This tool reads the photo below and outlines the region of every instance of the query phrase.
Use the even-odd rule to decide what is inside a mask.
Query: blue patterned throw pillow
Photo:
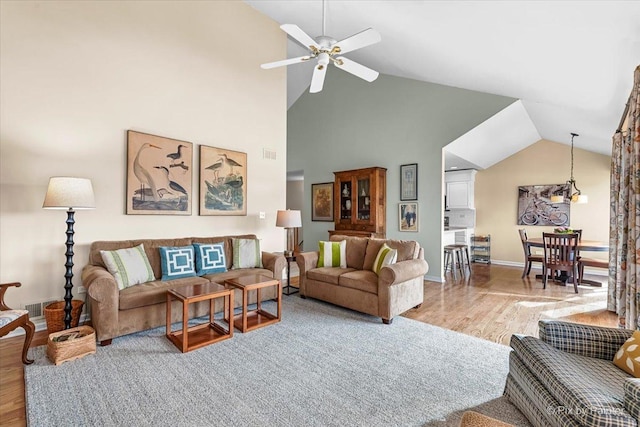
[[[193,246],[187,246],[183,247],[159,247],[161,261],[162,275],[161,281],[164,281],[188,277],[195,277],[196,275],[194,260],[194,255],[195,251]]]
[[[193,246],[195,250],[196,270],[196,274],[199,276],[210,274],[225,272],[227,271],[226,264],[226,259],[224,249],[224,243],[208,244],[202,244],[194,243]]]

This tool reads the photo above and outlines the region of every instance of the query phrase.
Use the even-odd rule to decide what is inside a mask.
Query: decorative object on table
[[[311,184],[312,200],[312,213],[311,217],[312,221],[323,221],[330,222],[334,221],[334,182],[329,182],[325,183]],[[343,197],[350,198],[350,189],[346,185],[342,191]],[[350,204],[349,207],[345,208],[350,210]]]
[[[72,282],[73,274],[74,219],[75,210],[90,209],[95,209],[95,200],[91,181],[85,178],[69,177],[51,177],[48,186],[43,205],[43,209],[66,209],[67,213],[66,250],[65,295],[64,319],[65,329],[70,328],[72,319],[72,291],[73,286]]]
[[[554,233],[563,234],[570,234],[574,233],[574,230],[568,227],[558,227],[554,228]]]
[[[322,25],[322,35],[313,39],[295,24],[282,24],[280,28],[310,51],[308,55],[262,64],[262,69],[269,69],[282,66],[301,63],[314,59],[316,63],[310,86],[310,93],[316,93],[322,90],[328,65],[331,61],[337,67],[369,82],[375,81],[380,73],[346,58],[344,54],[382,41],[379,33],[371,28],[366,29],[345,39],[338,41],[326,35],[325,28],[325,20],[326,8],[323,0]]]
[[[415,232],[419,231],[418,218],[418,202],[400,202],[399,205],[399,231],[410,231]]]
[[[247,188],[248,184],[247,175],[247,154],[232,150],[200,145],[200,173],[199,177],[200,187],[200,215],[225,216],[247,216]]]
[[[127,134],[128,145],[127,150],[127,165],[126,214],[148,214],[191,215],[192,171],[193,143],[173,139],[129,130]]]
[[[301,212],[298,210],[277,210],[276,226],[285,228],[287,235],[287,249],[284,256],[288,257],[292,257],[297,243],[294,240],[294,229],[302,226],[301,219]]]
[[[71,361],[83,357],[87,355],[96,353],[96,339],[94,329],[88,326],[79,326],[79,327],[68,329],[64,331],[53,333],[49,335],[47,343],[47,356],[55,365],[59,365],[67,361]]]
[[[26,310],[14,310],[7,306],[4,301],[4,294],[9,287],[20,287],[22,283],[16,282],[12,283],[0,284],[0,338],[19,327],[23,328],[25,332],[25,339],[22,352],[22,360],[23,364],[32,364],[34,360],[28,359],[27,355],[35,330],[35,325],[30,321],[28,311]]]
[[[406,164],[400,166],[400,200],[405,201],[414,200],[418,199],[417,185],[418,181],[418,167],[417,162],[413,164]]]
[[[570,226],[570,203],[551,204],[551,198],[554,193],[564,191],[568,188],[568,184],[556,184],[554,185],[541,185],[519,186],[518,205],[518,225],[539,226]]]
[[[571,132],[571,148],[570,179],[566,182],[567,186],[566,190],[561,192],[560,191],[554,192],[550,199],[552,203],[562,203],[570,201],[576,203],[584,204],[588,202],[588,196],[581,194],[581,191],[577,188],[573,173],[574,161],[574,137],[579,136],[578,134]]]

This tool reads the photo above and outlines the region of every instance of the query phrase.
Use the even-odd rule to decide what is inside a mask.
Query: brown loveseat
[[[300,272],[300,297],[311,297],[375,316],[381,317],[384,323],[388,324],[392,322],[393,317],[422,304],[424,296],[424,276],[428,270],[428,265],[424,258],[423,250],[417,242],[334,235],[329,240],[334,241],[346,240],[346,260],[347,268],[333,267],[317,267],[319,252],[309,252],[301,253],[296,257]],[[379,275],[372,271],[375,259],[383,243],[398,251],[397,263],[381,268]]]
[[[90,248],[89,262],[82,272],[82,282],[87,291],[91,314],[91,321],[96,333],[97,339],[103,346],[111,343],[112,338],[166,324],[166,291],[171,288],[177,288],[182,286],[212,282],[222,283],[227,279],[249,274],[261,274],[280,279],[286,262],[283,256],[262,251],[262,268],[231,269],[232,261],[232,238],[255,239],[255,235],[198,238],[155,239],[93,242]],[[209,244],[224,242],[227,271],[198,277],[191,277],[165,281],[158,280],[162,277],[159,246],[186,246],[196,243]],[[144,243],[144,249],[157,280],[132,286],[119,291],[115,278],[109,273],[99,251],[134,247]],[[208,301],[193,304],[189,314],[190,318],[206,315],[209,309]],[[173,321],[181,321],[182,309],[179,301],[173,301],[175,305],[172,310]],[[267,288],[261,294],[262,300],[272,299],[276,297],[274,288]],[[215,312],[223,311],[222,301],[216,300]],[[235,307],[241,304],[240,298],[235,298]],[[249,303],[256,302],[250,298]]]

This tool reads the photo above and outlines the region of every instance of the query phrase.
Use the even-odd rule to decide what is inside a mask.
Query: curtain
[[[640,329],[640,290],[638,276],[640,271],[639,260],[640,248],[638,244],[640,237],[640,72],[639,65],[635,70],[633,87],[628,103],[626,119],[627,125],[617,131],[613,137],[611,168],[611,181],[610,246],[609,261],[610,269],[607,308],[617,313],[620,327],[630,329]]]

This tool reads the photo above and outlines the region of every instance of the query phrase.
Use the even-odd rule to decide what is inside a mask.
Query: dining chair
[[[546,289],[546,285],[548,278],[548,273],[558,271],[567,273],[572,279],[575,292],[578,293],[578,254],[577,249],[579,237],[577,233],[543,233],[544,252],[543,269],[543,289]]]
[[[29,320],[28,311],[26,310],[14,310],[8,307],[4,301],[4,294],[9,287],[20,287],[22,283],[14,283],[0,284],[0,337],[4,336],[18,327],[22,327],[25,331],[26,335],[22,353],[22,362],[25,364],[30,364],[34,362],[26,357],[35,331],[35,325]]]
[[[539,255],[533,255],[531,252],[531,247],[528,242],[528,237],[525,229],[518,229],[521,240],[523,248],[525,261],[523,273],[522,278],[530,274],[531,267],[533,262],[543,263],[543,256]]]

